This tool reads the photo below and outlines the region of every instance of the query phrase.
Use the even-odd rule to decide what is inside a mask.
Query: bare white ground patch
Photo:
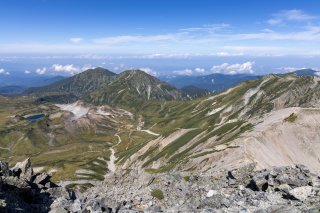
[[[44,169],[44,167],[33,167],[34,174],[35,173],[39,173],[43,171]]]
[[[139,131],[145,132],[152,135],[156,136],[160,136],[160,134],[152,132],[151,130],[141,130]]]
[[[115,152],[113,148],[110,148],[111,153],[110,158],[111,159],[107,162],[108,168],[112,173],[115,173],[116,172],[116,168],[115,161],[116,161]]]
[[[97,114],[105,116],[111,116],[113,115],[109,112],[104,111],[102,108],[103,107],[99,107],[97,111]]]
[[[84,169],[80,169],[75,172],[77,174],[95,174],[95,172],[91,170]]]
[[[258,87],[250,89],[244,94],[244,105],[247,105],[249,102],[251,97],[260,91],[260,89],[268,80],[269,82],[269,78],[264,79],[261,83],[260,83]]]
[[[47,173],[50,175],[52,175],[52,174],[57,172],[58,170],[54,168],[50,169]]]
[[[320,109],[316,108],[310,109],[293,107],[270,112],[263,117],[252,120],[256,124],[252,131],[244,133],[241,137],[233,141],[230,145],[238,148],[228,149],[212,154],[212,160],[207,162],[215,164],[215,169],[224,169],[234,167],[238,168],[247,163],[256,163],[256,169],[263,169],[275,166],[292,166],[296,164],[301,164],[305,165],[313,172],[318,173],[320,170]],[[285,121],[293,112],[298,117],[293,121]]]
[[[73,115],[75,120],[79,119],[79,118],[83,117],[88,114],[89,110],[89,108],[85,107],[80,105],[79,102],[76,102],[72,104],[57,104],[55,105],[61,109],[61,110],[71,112]]]
[[[110,159],[111,160],[107,161],[107,168],[113,173],[117,172],[116,171],[116,166],[115,162],[117,159],[115,155],[115,151],[111,146],[110,148],[111,153],[110,158]],[[121,137],[117,134],[114,136],[118,137],[118,143],[116,144],[120,144],[122,142]],[[105,176],[106,177],[108,174],[105,175]]]
[[[215,109],[214,109],[206,114],[208,115],[206,116],[210,116],[219,112],[224,109],[224,107],[220,107]]]

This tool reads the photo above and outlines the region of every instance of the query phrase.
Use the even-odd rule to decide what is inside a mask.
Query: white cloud
[[[216,73],[233,74],[251,73],[253,73],[253,66],[255,62],[247,61],[249,62],[247,62],[240,64],[234,64],[224,63],[220,65],[213,66],[211,69],[212,72]]]
[[[277,25],[282,24],[287,21],[305,21],[315,19],[318,17],[307,14],[300,10],[294,9],[291,10],[285,10],[281,11],[278,13],[273,15],[273,16],[271,19],[267,20],[267,23],[271,25]]]
[[[173,71],[174,74],[182,75],[186,75],[189,76],[193,74],[193,71],[190,69],[183,69],[185,70],[181,70]]]
[[[171,58],[187,58],[194,55],[189,54],[163,54],[157,53],[155,54],[151,54],[139,56],[135,56],[138,58],[150,59],[154,59]]]
[[[28,70],[25,70],[24,72],[25,74],[29,74],[32,73]]]
[[[281,19],[277,19],[273,18],[268,20],[267,19],[267,23],[271,25],[277,25],[283,22],[282,21]]]
[[[141,68],[139,69],[147,73],[148,74],[156,77],[158,74],[157,72],[150,68],[146,67],[145,68]]]
[[[84,71],[88,70],[89,69],[93,69],[97,67],[90,65],[92,64],[87,64],[83,66],[82,66],[81,70]]]
[[[276,51],[283,50],[283,48],[282,47],[274,46],[224,46],[223,48],[227,50],[244,51],[265,51],[263,52],[270,51]],[[235,56],[237,55],[232,55]]]
[[[214,53],[206,53],[202,54],[198,53],[190,53],[164,54],[156,53],[158,54],[152,54],[136,56],[131,56],[134,58],[153,59],[171,59],[169,58],[176,59],[183,59],[195,57],[232,57],[237,56],[241,56],[245,55],[242,53],[236,52],[238,53],[222,52],[218,52]]]
[[[4,70],[6,69],[1,68],[0,71],[0,75],[10,75],[10,72],[6,71]]]
[[[320,40],[320,26],[313,25],[309,25],[307,26],[303,26],[304,29],[299,31],[283,32],[268,31],[264,31],[256,33],[238,34],[236,34],[230,35],[229,39],[238,40],[238,41],[245,40],[255,40],[270,41],[274,41],[278,40],[279,41],[283,40],[292,41],[311,41],[315,42]]]
[[[199,74],[204,74],[205,73],[205,69],[203,68],[195,68],[195,70],[194,71]]]
[[[94,38],[85,42],[81,42],[83,38],[72,38],[69,40],[77,44],[70,43],[66,44],[62,43],[53,44],[47,43],[31,43],[27,41],[24,43],[0,43],[0,52],[3,53],[57,53],[83,54],[82,58],[105,59],[120,57],[119,55],[127,55],[123,57],[154,59],[159,58],[183,58],[207,56],[226,57],[241,56],[246,55],[255,56],[258,54],[275,55],[301,55],[308,52],[313,52],[318,50],[316,47],[320,40],[320,24],[312,20],[318,17],[307,14],[300,10],[285,10],[271,16],[269,22],[273,25],[290,22],[290,27],[284,29],[280,28],[270,29],[238,28],[233,28],[226,24],[221,24],[203,25],[170,31],[164,33],[152,34],[142,34],[136,35],[132,34]],[[107,55],[91,55],[90,52],[105,54]],[[294,41],[305,41],[305,44],[299,43]],[[252,24],[254,20],[251,21],[247,25]],[[289,44],[295,42],[295,46]],[[224,48],[233,46],[235,48]]]
[[[46,73],[47,69],[46,67],[42,67],[44,68],[40,68],[36,69],[36,73],[40,75],[42,75]]]
[[[218,52],[214,54],[215,56],[224,57],[229,57],[238,56],[242,56],[245,54],[241,53],[236,53],[222,52]]]
[[[230,27],[230,25],[228,24],[223,23],[219,24],[210,24],[204,25],[200,27],[184,28],[179,30],[181,31],[192,32],[205,31],[212,32],[217,31]]]
[[[51,67],[51,69],[55,72],[61,73],[65,73],[73,75],[81,72],[86,70],[94,68],[92,65],[85,65],[82,67],[78,67],[72,64],[65,65],[57,64],[53,64]]]
[[[66,73],[73,74],[80,72],[80,69],[79,68],[74,66],[73,64],[65,65],[57,64],[53,64],[51,68],[52,68],[54,72]]]
[[[115,45],[129,43],[139,43],[152,42],[171,41],[178,39],[176,38],[181,34],[176,33],[174,34],[169,34],[149,35],[133,35],[115,36],[111,37],[99,38],[94,40],[94,43],[99,44],[111,45]]]
[[[70,38],[70,41],[74,43],[78,43],[84,40],[82,39],[84,38],[76,37],[74,38]]]

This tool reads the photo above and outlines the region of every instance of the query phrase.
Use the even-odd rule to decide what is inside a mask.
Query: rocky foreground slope
[[[34,173],[29,158],[10,169],[5,162],[0,162],[1,173],[0,186],[0,212],[106,212],[120,212],[124,213],[145,212],[319,212],[320,206],[320,177],[310,172],[305,166],[299,165],[292,167],[280,167],[267,170],[255,171],[255,165],[251,164],[235,170],[214,172],[207,172],[196,174],[183,173],[153,174],[137,173],[133,171],[130,175],[122,174],[111,174],[102,182],[83,193],[77,192],[58,186],[50,181],[50,176],[44,173]]]

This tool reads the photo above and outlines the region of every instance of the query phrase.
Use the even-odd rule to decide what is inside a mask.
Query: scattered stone
[[[206,196],[208,197],[212,197],[214,195],[218,194],[217,191],[213,190],[209,190]]]
[[[312,187],[310,186],[301,186],[303,187],[298,187],[293,189],[289,191],[289,195],[290,195],[299,200],[302,201],[306,200],[311,194],[312,192]]]
[[[39,173],[33,174],[30,159],[17,164],[11,171],[5,163],[0,161],[0,212],[40,212],[63,213],[70,212],[89,213],[93,212],[98,213],[102,212],[137,213],[176,212],[255,212],[259,213],[272,212],[317,212],[320,208],[320,180],[318,176],[311,173],[306,167],[299,165],[292,167],[279,167],[268,170],[255,171],[252,164],[230,171],[206,172],[195,174],[176,172],[161,174],[147,174],[137,170],[133,170],[129,173],[117,173],[111,174],[103,181],[81,193],[72,190],[59,187],[50,181],[51,176],[45,173]],[[155,189],[161,189],[161,194],[166,195],[161,199],[154,198],[150,192]],[[189,181],[183,179],[186,175],[190,176]]]

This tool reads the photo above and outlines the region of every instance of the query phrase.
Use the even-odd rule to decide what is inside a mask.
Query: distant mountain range
[[[138,96],[142,96],[139,89],[140,85],[145,96],[148,98],[148,88],[144,87],[150,85],[152,89],[151,100],[154,96],[158,98],[161,96],[162,98],[167,99],[169,94],[157,94],[160,90],[164,91],[163,88],[159,90],[155,84],[160,84],[170,90],[172,90],[173,86],[180,90],[173,96],[177,97],[192,98],[192,99],[204,96],[214,92],[220,92],[248,80],[255,80],[261,78],[262,76],[242,74],[230,75],[217,73],[203,76],[166,76],[160,77],[160,81],[154,77],[147,75],[143,72],[138,72],[130,78],[130,82],[122,84],[114,79],[119,79],[125,82],[124,76],[128,75],[128,71],[122,73],[118,75],[106,69],[100,68],[90,69],[74,76],[70,77],[56,76],[52,77],[44,76],[28,77],[24,80],[19,78],[19,77],[14,80],[14,78],[6,76],[6,81],[0,78],[0,94],[5,95],[11,95],[23,93],[26,94],[47,94],[51,93],[66,94],[71,94],[75,96],[71,97],[74,101],[74,97],[84,97],[84,93],[87,98],[96,103],[109,103],[106,96],[115,96],[113,93],[115,87],[130,88],[129,91],[138,91]],[[291,73],[301,76],[319,76],[320,72],[310,69],[300,69]],[[108,88],[103,87],[114,81],[116,81]],[[104,94],[104,90],[108,91],[108,95]],[[96,91],[94,94],[88,95],[89,93]],[[149,83],[143,84],[144,80]],[[110,89],[112,86],[113,90],[109,91]],[[95,90],[100,90],[99,92]]]
[[[293,73],[300,76],[320,76],[320,72],[312,69],[302,69],[300,70],[294,71]]]
[[[23,86],[15,85],[11,85],[9,86],[1,86],[0,89],[0,94],[5,95],[10,95],[19,94],[26,90],[27,87]]]
[[[177,88],[181,88],[192,85],[193,86],[213,92],[217,92],[222,91],[231,87],[237,84],[247,80],[254,80],[259,78],[262,76],[248,75],[244,74],[228,75],[216,73],[217,74],[213,74],[202,76],[186,76],[166,77],[162,77],[161,80],[165,81],[177,87]]]
[[[34,87],[39,87],[52,84],[53,83],[64,79],[67,77],[59,76],[55,76],[51,77],[45,76],[29,76],[25,77],[11,76],[6,76],[1,79],[0,80],[0,94],[5,95],[12,95],[19,94],[26,90],[27,88]]]

